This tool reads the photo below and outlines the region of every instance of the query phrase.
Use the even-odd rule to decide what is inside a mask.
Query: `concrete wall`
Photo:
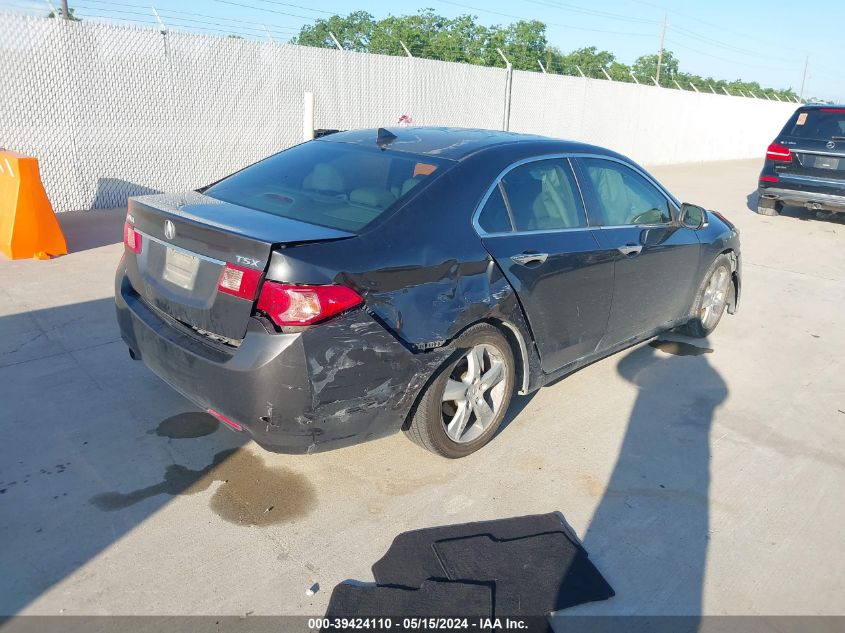
[[[38,156],[47,191],[57,211],[124,205],[127,195],[199,187],[301,140],[303,92],[312,91],[316,98],[316,126],[341,129],[395,124],[402,113],[412,115],[415,124],[502,128],[505,109],[506,75],[505,70],[418,59],[371,55],[141,28],[0,14],[0,146]],[[655,164],[759,156],[796,105],[516,71],[513,78],[510,129],[588,141],[613,148],[641,162]]]

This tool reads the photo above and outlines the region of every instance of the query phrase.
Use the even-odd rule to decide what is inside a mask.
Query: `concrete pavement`
[[[384,440],[311,457],[269,454],[211,421],[128,356],[114,322],[112,275],[121,251],[121,213],[97,212],[62,216],[73,253],[52,261],[0,261],[0,570],[0,614],[323,614],[333,585],[345,579],[372,580],[370,568],[399,532],[420,527],[558,510],[562,512],[618,595],[609,601],[574,608],[573,613],[718,614],[845,614],[845,557],[842,540],[845,451],[845,220],[793,209],[774,219],[750,212],[759,164],[754,160],[657,168],[653,172],[681,199],[723,211],[742,231],[745,276],[741,309],[704,342],[667,335],[681,346],[638,346],[592,365],[530,397],[516,398],[507,426],[488,447],[464,460],[446,461],[422,451],[399,434]],[[317,581],[322,589],[310,598],[305,591]]]

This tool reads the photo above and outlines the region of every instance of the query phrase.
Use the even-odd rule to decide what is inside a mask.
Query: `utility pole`
[[[660,43],[660,47],[658,55],[656,76],[655,78],[657,85],[659,85],[661,72],[662,62],[664,50],[665,35],[667,26],[668,13],[664,12],[664,18],[662,28]]]
[[[800,97],[803,101],[806,79],[807,75],[808,63],[808,55],[805,59],[805,63],[801,86]]]
[[[66,20],[70,19],[69,9],[67,0],[62,0],[61,2],[62,18]]]

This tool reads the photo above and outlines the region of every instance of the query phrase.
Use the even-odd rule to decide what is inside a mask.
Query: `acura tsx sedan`
[[[713,332],[724,312],[736,310],[742,282],[738,230],[719,213],[680,202],[642,168],[615,152],[581,143],[504,132],[443,128],[381,128],[337,133],[290,148],[197,191],[136,197],[130,201],[124,229],[125,250],[116,274],[117,319],[130,352],[176,390],[233,429],[247,432],[261,446],[275,452],[311,452],[349,445],[403,430],[416,443],[447,458],[463,457],[482,447],[496,434],[514,393],[526,394],[589,363],[676,327],[697,338]]]

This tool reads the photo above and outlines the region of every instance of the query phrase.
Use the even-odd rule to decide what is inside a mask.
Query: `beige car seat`
[[[303,189],[327,193],[341,193],[345,192],[343,177],[337,168],[327,163],[318,163],[304,179],[302,185]]]

